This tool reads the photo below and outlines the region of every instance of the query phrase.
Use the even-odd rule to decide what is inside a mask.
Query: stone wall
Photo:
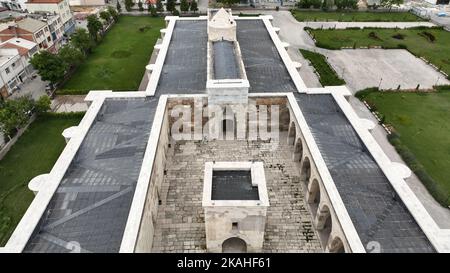
[[[162,125],[161,132],[159,137],[158,146],[153,164],[151,177],[149,183],[150,183],[147,194],[147,197],[141,222],[135,252],[150,252],[152,248],[155,222],[156,222],[158,209],[161,186],[164,178],[164,172],[166,161],[167,151],[169,144],[169,120],[167,111],[166,111]]]

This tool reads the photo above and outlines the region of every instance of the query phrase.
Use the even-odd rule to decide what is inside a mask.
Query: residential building
[[[59,15],[51,13],[34,13],[28,15],[34,19],[39,20],[47,24],[49,28],[54,45],[55,49],[55,50],[59,50],[60,47],[64,44],[66,40],[64,36],[65,30],[64,31],[64,26],[61,18]]]
[[[102,6],[106,4],[105,1],[106,0],[70,0],[70,6]]]
[[[26,9],[26,4],[25,6],[26,0],[0,0],[1,6],[2,6],[9,9],[9,10],[18,11],[25,11]]]
[[[29,0],[26,5],[28,12],[33,13],[53,13],[57,15],[61,18],[64,31],[64,34],[68,35],[72,33],[75,29],[75,23],[73,19],[72,13],[71,13],[68,0]]]
[[[12,48],[2,47],[0,50],[0,93],[2,97],[7,97],[13,93],[17,88],[30,74],[27,68],[28,64],[27,58],[25,57],[27,53],[21,53],[18,48]]]
[[[16,37],[22,38],[36,43],[39,47],[39,49],[43,49],[53,51],[55,50],[53,41],[50,30],[47,24],[41,21],[30,18],[24,18],[20,20],[15,22],[10,22],[0,25],[0,41],[2,42],[10,39]]]

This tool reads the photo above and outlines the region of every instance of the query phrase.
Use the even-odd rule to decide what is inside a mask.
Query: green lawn
[[[145,67],[149,60],[155,44],[160,35],[160,29],[164,27],[164,20],[161,18],[154,18],[147,16],[121,16],[119,20],[105,36],[100,43],[87,58],[87,59],[78,69],[68,82],[67,81],[58,93],[63,94],[86,93],[90,90],[137,90],[145,72]]]
[[[360,22],[404,22],[419,21],[423,21],[423,19],[411,13],[407,12],[368,12],[346,11],[332,11],[328,12],[322,11],[304,11],[296,10],[292,12],[293,16],[299,21],[323,21]]]
[[[300,49],[301,54],[308,60],[309,60],[319,75],[319,80],[322,86],[330,86],[345,85],[345,81],[339,77],[329,64],[324,56],[318,53],[313,52],[306,50]]]
[[[317,46],[332,49],[339,49],[342,47],[354,47],[381,46],[384,48],[406,48],[415,55],[424,57],[450,75],[450,33],[440,28],[430,28],[396,29],[375,29],[368,28],[364,29],[326,30],[310,30],[317,42]]]
[[[33,199],[34,195],[27,187],[29,181],[37,175],[49,172],[65,146],[65,142],[64,138],[61,134],[64,129],[78,124],[82,117],[82,114],[58,115],[52,114],[40,117],[32,123],[28,129],[19,139],[7,154],[0,162],[0,247],[5,244]]]
[[[385,122],[392,125],[397,133],[399,134],[400,146],[406,146],[413,155],[428,174],[442,188],[448,204],[450,195],[450,119],[450,88],[446,88],[448,90],[434,93],[372,92],[365,96],[364,99],[376,107],[376,110],[385,116]],[[435,187],[431,186],[431,191],[427,182],[429,181],[423,181],[432,194]],[[443,202],[440,203],[445,203],[445,198],[442,198]]]

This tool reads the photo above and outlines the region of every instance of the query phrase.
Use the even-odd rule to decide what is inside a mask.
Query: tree
[[[4,135],[10,138],[22,127],[29,121],[30,115],[34,107],[34,102],[30,96],[24,96],[17,99],[8,100],[3,103],[0,109],[0,129]]]
[[[163,0],[157,0],[156,4],[156,8],[157,12],[162,12],[164,11],[164,7],[162,1]]]
[[[222,0],[221,3],[222,3],[226,6],[230,7],[234,5],[235,4],[239,3],[241,1],[239,0]]]
[[[154,5],[150,4],[148,6],[148,13],[149,11],[152,17],[156,17],[158,16],[157,11]]]
[[[187,0],[181,0],[180,5],[180,10],[184,13],[188,11],[189,11],[189,2],[188,4]]]
[[[88,32],[85,29],[79,28],[71,35],[71,44],[76,48],[77,48],[86,55],[87,54],[88,54],[93,46],[93,43],[89,36]]]
[[[180,13],[175,7],[173,11],[172,10],[172,15],[175,16],[179,16],[180,14]]]
[[[166,5],[166,10],[172,12],[175,10],[175,0],[167,0]]]
[[[381,6],[389,8],[390,11],[392,7],[392,6],[397,5],[403,4],[405,2],[402,0],[381,0],[380,4]]]
[[[131,0],[125,0],[125,8],[127,11],[131,11],[131,9],[134,5],[133,1]]]
[[[194,12],[196,12],[198,9],[197,2],[194,0],[192,0],[191,4],[190,5],[190,10]]]
[[[143,8],[143,3],[139,0],[138,5],[139,11],[143,12],[141,11],[145,10]]]
[[[62,80],[65,74],[68,67],[66,62],[65,62],[57,55],[51,53],[47,51],[41,51],[33,56],[30,60],[30,62],[35,69],[36,69],[43,80],[47,80],[54,84]]]
[[[119,14],[117,10],[113,7],[112,6],[108,6],[108,11],[115,22],[117,22],[119,17]]]
[[[102,24],[99,20],[96,15],[91,15],[87,16],[87,27],[90,35],[96,42],[98,39],[98,32],[102,29],[103,25]]]
[[[121,12],[121,8],[122,8],[118,0],[117,3],[116,7],[118,12],[120,13]]]
[[[35,103],[35,111],[38,115],[46,112],[50,110],[51,108],[51,102],[50,98],[46,95],[44,95],[40,97],[39,98]]]
[[[79,66],[82,62],[85,56],[83,54],[79,49],[69,44],[64,46],[59,50],[58,55],[61,60],[65,62],[68,68],[73,68]]]
[[[101,11],[99,15],[101,19],[103,19],[105,22],[105,24],[108,24],[111,19],[111,15],[108,10],[104,10],[106,11]]]

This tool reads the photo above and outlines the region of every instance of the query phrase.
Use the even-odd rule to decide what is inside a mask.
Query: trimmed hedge
[[[333,69],[328,63],[324,55],[306,50],[300,49],[301,54],[308,60],[309,60],[319,75],[319,79],[320,83],[324,86],[330,86],[345,85],[345,81],[339,77]]]

